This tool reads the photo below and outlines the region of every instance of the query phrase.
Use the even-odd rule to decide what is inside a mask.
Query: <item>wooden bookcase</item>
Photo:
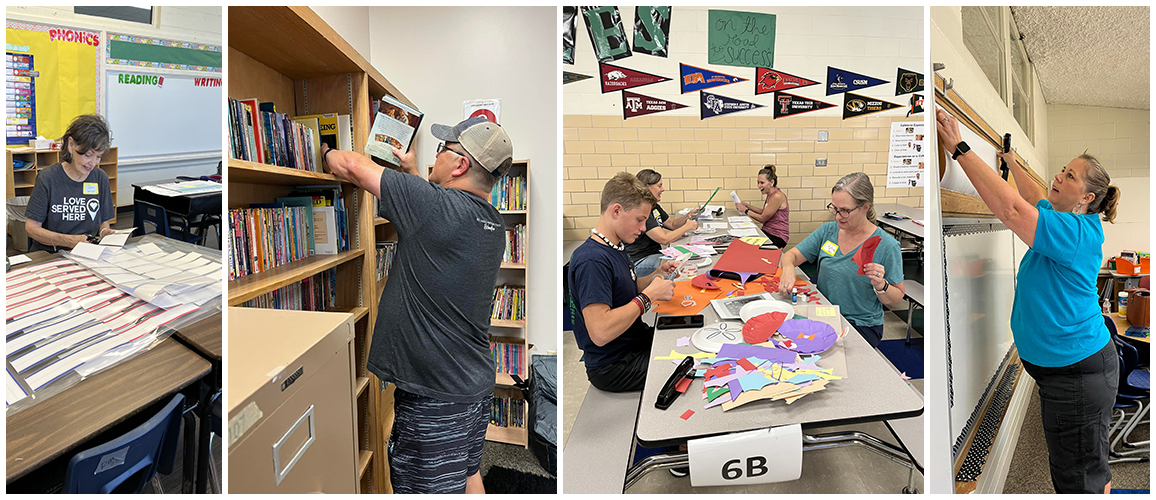
[[[502,262],[495,286],[504,284],[525,286],[529,283],[527,262],[531,254],[528,243],[529,235],[529,216],[531,204],[529,193],[529,180],[530,160],[515,160],[507,175],[527,178],[526,210],[498,210],[502,214],[507,230],[517,224],[525,224],[527,240],[525,262]],[[527,320],[504,320],[492,319],[490,337],[493,342],[521,345],[522,353],[520,363],[522,370],[518,375],[524,380],[528,378],[530,345],[527,340]],[[490,423],[487,430],[486,439],[492,441],[528,447],[528,428],[499,427]],[[495,372],[495,397],[507,397],[522,398],[521,392],[514,387],[513,377],[509,374]],[[523,407],[522,423],[528,424],[528,404]],[[527,315],[531,309],[529,305],[531,301],[527,293],[526,304]],[[427,166],[427,178],[433,167]]]
[[[243,208],[287,195],[294,186],[342,183],[342,195],[346,206],[350,249],[339,254],[309,257],[268,271],[239,278],[228,284],[228,303],[232,306],[332,268],[338,273],[337,310],[354,314],[355,336],[351,361],[355,390],[357,450],[349,450],[356,455],[360,493],[390,493],[386,451],[387,431],[392,425],[392,387],[382,392],[380,381],[365,368],[377,312],[380,291],[374,270],[375,241],[380,233],[385,238],[393,228],[375,215],[372,195],[329,174],[304,171],[229,158],[227,173],[229,208]],[[351,115],[352,136],[355,149],[360,153],[370,131],[370,102],[387,94],[409,104],[414,105],[392,85],[309,7],[229,7],[228,96],[237,99],[251,98],[275,103],[278,112],[299,115],[332,112]]]
[[[21,196],[30,196],[34,186],[39,172],[59,162],[60,150],[35,150],[31,148],[6,148],[6,187],[6,199]],[[114,206],[118,205],[117,200],[117,186],[118,152],[117,147],[111,147],[101,158],[99,166],[108,175]],[[13,159],[36,163],[33,169],[13,171]],[[112,221],[116,222],[115,212]]]

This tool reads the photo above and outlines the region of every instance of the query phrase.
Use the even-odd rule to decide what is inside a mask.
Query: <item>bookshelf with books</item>
[[[512,346],[513,357],[505,360],[518,368],[512,372],[505,369],[504,363],[496,363],[495,384],[495,402],[507,398],[521,399],[521,393],[514,385],[514,375],[526,380],[530,345],[527,340],[526,315],[529,300],[525,287],[528,282],[528,269],[527,264],[529,257],[528,238],[529,200],[528,180],[530,160],[514,160],[508,173],[496,182],[491,194],[491,203],[503,216],[506,232],[506,249],[495,286],[494,300],[490,324],[491,346],[500,345]],[[500,426],[492,421],[487,430],[486,440],[528,446],[528,435],[526,427]],[[526,405],[518,404],[521,414],[515,421],[525,422]],[[427,178],[432,167],[427,165]]]
[[[388,94],[411,105],[407,99],[311,9],[304,7],[229,7],[229,99],[256,101],[260,122],[251,137],[247,136],[254,115],[244,129],[237,128],[243,121],[230,122],[232,138],[228,162],[230,226],[242,221],[250,223],[249,241],[230,241],[230,245],[247,245],[249,254],[229,252],[247,260],[249,269],[231,262],[228,304],[343,312],[354,315],[355,329],[350,363],[352,396],[356,410],[355,423],[357,476],[361,493],[390,493],[385,445],[392,425],[392,388],[383,390],[378,379],[365,369],[383,280],[377,280],[377,235],[388,236],[393,227],[375,214],[372,195],[323,171],[315,158],[319,143],[312,128],[332,114],[349,116],[338,123],[342,137],[339,143],[361,153],[370,131],[370,102]],[[292,200],[304,196],[327,198],[311,208],[332,207],[336,249],[306,248],[311,236],[324,228],[303,228],[301,214]],[[240,140],[276,139],[273,129],[283,133],[276,146],[280,155],[296,154],[294,162],[278,161],[267,142],[258,149],[251,142],[244,154],[239,153]],[[284,116],[260,113],[262,106]],[[296,130],[292,145],[286,130]],[[279,118],[281,122],[275,126],[265,119]]]
[[[7,183],[6,198],[11,198],[19,196],[30,196],[39,172],[59,162],[60,150],[38,150],[26,148],[6,148]],[[118,152],[117,147],[111,147],[102,157],[98,165],[108,176],[114,205],[117,205],[117,190]],[[115,214],[112,222],[116,222]]]

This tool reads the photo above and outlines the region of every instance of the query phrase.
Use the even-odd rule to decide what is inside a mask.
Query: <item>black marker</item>
[[[1003,180],[1007,181],[1009,172],[1009,168],[1007,162],[1001,157],[1001,167],[1000,165],[1001,176]],[[1003,144],[1003,151],[1005,154],[1010,152],[1011,144],[1011,133],[1006,133],[1004,137]]]

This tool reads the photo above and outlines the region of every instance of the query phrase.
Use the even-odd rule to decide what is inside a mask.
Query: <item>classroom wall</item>
[[[872,177],[876,203],[895,202],[922,208],[923,188],[886,188],[888,141],[892,121],[923,121],[923,114],[905,118],[908,95],[894,96],[896,67],[923,72],[923,9],[919,7],[861,7],[819,8],[797,7],[745,7],[720,9],[776,14],[775,69],[822,82],[790,93],[830,103],[836,107],[773,120],[773,94],[753,95],[753,81],[712,88],[706,91],[768,106],[700,121],[698,93],[680,94],[679,62],[754,80],[755,68],[707,64],[708,8],[676,7],[671,12],[670,52],[667,58],[638,54],[612,63],[635,70],[670,77],[672,81],[635,88],[630,91],[687,105],[687,108],[623,120],[620,92],[600,93],[598,66],[584,21],[579,13],[576,29],[575,65],[563,64],[563,70],[595,77],[563,86],[563,239],[569,242],[587,238],[600,216],[600,193],[606,181],[619,171],[634,172],[650,167],[662,174],[666,190],[661,201],[669,213],[705,202],[716,187],[723,187],[712,203],[734,206],[727,195],[732,189],[747,203],[762,203],[756,184],[757,172],[767,163],[776,164],[779,183],[790,201],[791,246],[833,216],[824,208],[830,201],[830,189],[841,176],[862,170]],[[828,65],[890,81],[855,93],[901,104],[905,107],[842,121],[843,95],[824,96]],[[634,8],[619,7],[626,32],[633,33]],[[819,131],[829,131],[829,142],[817,142]],[[827,167],[815,167],[815,159],[827,158]]]
[[[371,55],[370,32],[368,21],[369,17],[369,7],[364,6],[339,7],[335,6],[315,6],[310,8],[321,17],[324,21],[341,34],[343,39],[369,61]]]
[[[514,158],[530,160],[529,189],[530,193],[528,295],[528,341],[536,346],[530,353],[543,353],[557,349],[558,316],[557,257],[559,251],[558,212],[555,194],[559,191],[557,155],[557,7],[504,8],[500,7],[473,8],[371,7],[362,24],[344,21],[334,27],[343,37],[363,30],[369,33],[369,53],[364,56],[426,114],[413,146],[421,166],[433,164],[437,141],[428,131],[433,123],[453,125],[464,119],[463,100],[501,98],[501,124],[514,142]]]
[[[1043,91],[1035,74],[1031,76],[1034,99],[1034,138],[1029,139],[1013,116],[1009,107],[1001,98],[963,42],[961,14],[961,8],[957,7],[931,7],[930,29],[932,63],[942,63],[946,67],[937,73],[946,80],[954,80],[954,88],[977,113],[998,133],[1012,133],[1012,146],[1035,172],[1045,179],[1049,176],[1048,127],[1048,107],[1044,99]],[[1008,38],[1006,25],[1004,39]]]

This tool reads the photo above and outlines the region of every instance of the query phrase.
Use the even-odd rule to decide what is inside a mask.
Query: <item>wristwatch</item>
[[[955,151],[952,155],[952,159],[956,161],[959,156],[966,154],[971,151],[970,146],[965,142],[961,141],[956,147]]]
[[[747,208],[744,212],[745,215],[749,215],[749,208]]]
[[[885,293],[888,289],[889,288],[889,284],[885,279],[884,283],[884,287],[880,290],[874,290],[876,294],[881,294]]]

